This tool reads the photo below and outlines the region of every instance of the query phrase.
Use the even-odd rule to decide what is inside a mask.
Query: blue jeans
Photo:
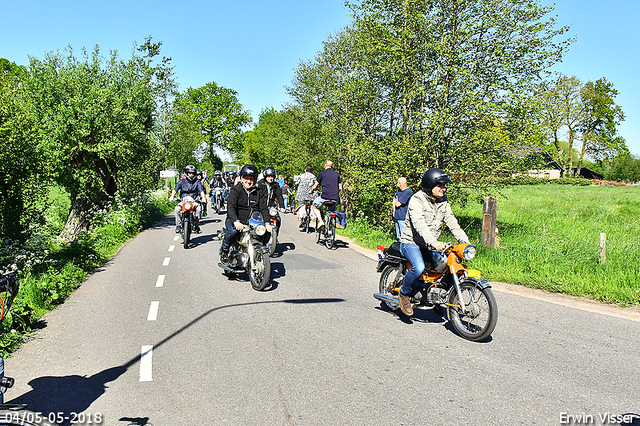
[[[395,219],[395,227],[396,231],[397,239],[400,240],[401,233],[404,226],[405,220],[401,220]]]
[[[432,252],[423,247],[421,247],[415,244],[400,244],[400,253],[408,260],[411,265],[411,269],[406,273],[400,290],[401,294],[408,296],[420,286],[415,284],[418,283],[419,278],[425,270],[425,257],[429,262],[432,256]]]

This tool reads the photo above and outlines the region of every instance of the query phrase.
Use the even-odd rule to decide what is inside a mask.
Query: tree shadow
[[[31,380],[28,384],[32,387],[30,391],[11,400],[7,404],[28,404],[29,410],[44,413],[63,413],[64,417],[68,417],[73,413],[82,413],[109,388],[107,384],[117,379],[140,361],[140,354],[121,365],[108,368],[90,376],[71,375],[67,376],[45,376]],[[288,299],[269,301],[250,302],[220,306],[206,311],[152,346],[155,350],[210,315],[222,309],[238,308],[255,305],[283,303],[288,304],[315,304],[344,302],[346,299],[332,298],[317,298],[313,299]],[[130,425],[153,425],[149,421],[149,417],[121,417],[119,421],[128,421]],[[60,426],[70,426],[73,419],[67,418],[63,422],[59,422]]]

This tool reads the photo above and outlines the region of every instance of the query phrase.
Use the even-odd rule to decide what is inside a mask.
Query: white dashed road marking
[[[170,245],[168,251],[170,252],[174,251],[175,247],[175,245]]]
[[[156,282],[156,287],[162,287],[164,283],[165,275],[159,275]]]
[[[159,305],[159,301],[152,301],[150,305],[150,306],[147,319],[149,321],[155,321],[157,318],[158,311]]]
[[[170,261],[170,257],[165,257],[164,261],[163,262],[162,266],[168,266]]]
[[[153,345],[146,345],[141,347],[140,372],[140,381],[152,381],[152,353]]]

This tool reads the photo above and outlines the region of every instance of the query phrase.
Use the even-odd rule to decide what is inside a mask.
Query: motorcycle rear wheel
[[[453,326],[457,333],[466,339],[473,341],[481,341],[489,337],[495,328],[498,316],[498,309],[496,300],[490,288],[479,289],[474,282],[463,282],[460,285],[461,292],[466,308],[465,312],[461,311],[458,295],[454,289],[451,293],[449,299],[448,316]]]
[[[248,273],[252,287],[257,291],[261,291],[265,289],[269,282],[271,270],[269,257],[263,253],[261,248],[256,248],[254,251],[254,262],[250,262]]]
[[[391,291],[401,286],[404,274],[400,265],[387,265],[384,269],[380,278],[379,285],[379,293],[389,296],[397,298],[398,292],[393,292]],[[387,302],[381,302],[382,306],[390,310],[398,310],[400,307]]]

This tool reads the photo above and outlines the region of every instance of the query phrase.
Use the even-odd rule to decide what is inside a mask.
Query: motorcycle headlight
[[[273,207],[269,207],[269,213],[271,217],[272,215],[272,217],[277,215],[278,214],[278,210],[275,207],[271,206]]]
[[[259,236],[261,236],[265,234],[266,233],[266,229],[265,225],[258,225],[255,229],[255,233]]]
[[[464,250],[463,252],[463,256],[464,260],[468,261],[472,260],[475,256],[477,252],[477,251],[476,247],[472,245],[468,245]]]

